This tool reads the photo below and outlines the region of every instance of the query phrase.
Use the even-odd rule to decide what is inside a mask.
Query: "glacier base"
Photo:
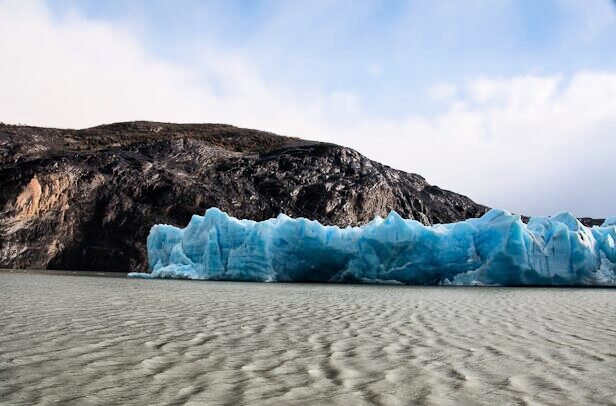
[[[149,273],[131,273],[128,277],[278,282],[335,282],[390,283],[421,285],[563,285],[616,286],[616,218],[610,218],[600,227],[585,227],[569,212],[550,217],[534,217],[526,225],[518,215],[513,215],[503,210],[493,209],[480,218],[449,224],[425,226],[414,220],[406,220],[393,211],[385,219],[378,217],[364,226],[343,228],[322,225],[316,221],[280,215],[276,218],[260,222],[236,219],[215,208],[211,208],[202,216],[194,215],[185,229],[167,225],[155,225],[151,230],[147,242]]]

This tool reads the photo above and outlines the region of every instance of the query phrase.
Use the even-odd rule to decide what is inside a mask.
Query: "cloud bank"
[[[371,113],[369,103],[353,91],[339,90],[329,92],[303,87],[301,82],[290,86],[269,78],[249,59],[211,47],[203,49],[191,64],[176,63],[151,54],[137,34],[125,26],[86,18],[75,12],[55,18],[45,5],[38,2],[0,1],[0,117],[0,121],[33,125],[79,128],[117,121],[144,120],[183,122],[222,122],[306,138],[333,142],[352,147],[372,158],[397,168],[422,174],[431,182],[467,195],[484,204],[533,215],[569,210],[579,216],[605,216],[616,214],[616,179],[613,154],[616,149],[616,71],[581,70],[573,73],[554,75],[531,74],[508,77],[478,76],[460,83],[438,82],[425,95],[426,103],[434,108],[428,113],[409,112],[401,117],[385,117]],[[387,71],[375,63],[370,75],[385,76]]]

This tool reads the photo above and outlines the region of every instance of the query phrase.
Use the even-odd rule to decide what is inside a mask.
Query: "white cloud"
[[[20,1],[0,2],[0,108],[0,121],[37,125],[80,128],[109,122],[141,119],[182,122],[223,122],[312,139],[327,140],[352,147],[390,166],[422,174],[433,183],[466,194],[483,203],[529,214],[549,214],[561,210],[570,210],[579,215],[603,216],[616,213],[616,179],[613,156],[616,146],[616,72],[582,71],[569,76],[523,76],[508,78],[479,77],[462,86],[445,83],[435,84],[428,92],[429,97],[440,104],[440,113],[395,119],[369,116],[357,94],[344,90],[323,94],[303,87],[285,88],[264,80],[257,67],[241,58],[211,49],[204,51],[195,66],[183,66],[151,56],[135,34],[114,24],[89,20],[75,14],[55,20],[41,3]]]
[[[371,156],[407,170],[419,170],[430,180],[457,191],[466,192],[474,198],[489,205],[504,207],[514,211],[535,214],[548,214],[567,209],[579,215],[606,215],[616,212],[616,192],[611,185],[616,184],[616,176],[613,169],[613,155],[616,148],[616,73],[604,72],[580,72],[567,79],[560,77],[521,77],[506,79],[479,79],[468,84],[466,94],[449,104],[446,112],[432,117],[415,116],[389,127],[382,125],[386,137],[379,138],[381,148],[370,144],[368,136],[360,138],[365,142],[355,144],[360,150],[369,151]],[[378,133],[378,126],[368,132]]]
[[[140,43],[126,33],[118,32],[117,27],[105,23],[88,21],[72,16],[59,23],[54,23],[46,8],[35,2],[12,1],[0,3],[0,53],[2,57],[0,61],[0,110],[3,120],[13,122],[17,121],[31,124],[81,127],[108,121],[150,118],[172,119],[174,115],[166,108],[171,105],[182,116],[194,109],[190,101],[200,96],[196,90],[190,73],[180,67],[150,58],[144,51]]]

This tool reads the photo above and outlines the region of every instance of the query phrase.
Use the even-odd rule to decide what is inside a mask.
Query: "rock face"
[[[328,225],[360,225],[394,210],[404,217],[416,219],[426,225],[457,221],[482,215],[487,208],[461,195],[429,185],[421,176],[393,169],[368,159],[352,149],[332,144],[313,142],[220,124],[186,125],[145,122],[131,122],[101,126],[83,130],[70,130],[0,125],[0,268],[17,268],[118,271],[143,271],[147,269],[146,238],[151,227],[159,222],[184,227],[195,213],[203,214],[207,208],[217,207],[236,217],[263,220],[283,213],[293,217],[307,217]]]

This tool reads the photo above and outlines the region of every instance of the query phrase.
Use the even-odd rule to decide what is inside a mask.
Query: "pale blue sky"
[[[318,92],[347,91],[356,94],[365,112],[381,116],[400,115],[435,108],[426,101],[425,92],[438,81],[459,84],[481,75],[494,76],[570,74],[580,70],[616,70],[616,25],[614,21],[615,6],[608,0],[535,0],[363,1],[201,1],[191,0],[169,1],[126,1],[52,0],[47,3],[59,20],[74,11],[94,20],[113,21],[130,27],[154,56],[184,64],[200,65],[199,53],[204,49],[240,56],[256,65],[265,80],[295,87],[299,84]]]
[[[613,162],[616,149],[616,2],[608,0],[294,1],[143,1],[0,0],[0,122],[78,128],[116,121],[141,120],[184,122],[220,122],[345,145],[392,167],[423,175],[429,182],[467,195],[484,204],[534,216],[570,211],[579,216],[616,216],[616,173]]]

